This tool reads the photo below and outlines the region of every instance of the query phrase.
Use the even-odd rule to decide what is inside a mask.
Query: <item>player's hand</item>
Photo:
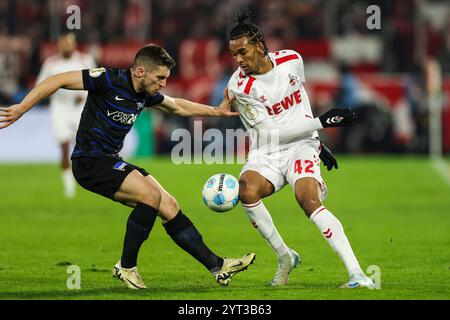
[[[320,159],[327,168],[328,171],[332,170],[333,166],[336,169],[338,169],[338,166],[336,158],[335,158],[330,150],[321,142],[320,147],[321,147],[321,151],[319,155],[319,157]]]
[[[340,127],[351,123],[357,119],[356,113],[349,108],[334,108],[322,114],[319,118],[323,127],[323,128],[332,127]]]
[[[239,116],[239,112],[236,112],[232,111],[231,106],[232,108],[232,103],[234,102],[235,98],[234,96],[230,98],[228,94],[228,90],[226,87],[224,90],[223,99],[217,109],[218,114],[216,115],[220,116],[224,116],[229,117]]]
[[[23,106],[19,104],[18,104],[7,107],[0,107],[0,129],[6,128],[19,119],[23,114],[25,112]]]

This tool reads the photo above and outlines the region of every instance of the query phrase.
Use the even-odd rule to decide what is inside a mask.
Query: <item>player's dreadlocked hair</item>
[[[260,41],[263,45],[264,54],[268,54],[268,49],[266,45],[264,35],[261,29],[257,26],[251,22],[251,17],[252,13],[248,8],[244,8],[239,10],[237,14],[236,19],[237,25],[232,28],[230,32],[230,40],[234,40],[243,36],[247,36],[250,43],[258,44]]]

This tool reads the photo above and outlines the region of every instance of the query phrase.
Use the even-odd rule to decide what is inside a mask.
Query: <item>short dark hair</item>
[[[169,55],[165,49],[157,45],[153,44],[149,44],[141,48],[136,54],[134,61],[133,67],[144,64],[151,68],[153,67],[164,66],[168,67],[170,69],[176,65],[175,60]]]
[[[251,22],[252,18],[252,14],[249,8],[244,8],[239,10],[236,16],[236,20],[237,24],[231,29],[230,34],[230,40],[234,40],[243,36],[247,36],[250,43],[258,44],[260,41],[263,45],[264,53],[267,54],[268,50],[265,40],[264,34],[260,28],[255,24]]]

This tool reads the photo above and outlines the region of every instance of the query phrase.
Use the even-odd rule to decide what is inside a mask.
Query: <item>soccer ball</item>
[[[237,179],[233,176],[229,174],[224,173],[220,173],[213,176],[208,179],[205,184],[202,191],[202,195],[204,203],[212,210],[218,212],[225,212],[230,210],[236,206],[239,201],[239,184]]]

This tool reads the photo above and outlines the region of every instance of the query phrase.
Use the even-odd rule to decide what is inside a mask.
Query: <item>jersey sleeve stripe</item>
[[[279,65],[285,62],[292,60],[299,59],[299,56],[296,54],[292,54],[290,55],[275,59],[276,64]]]
[[[244,93],[248,95],[249,94],[253,83],[255,79],[254,77],[249,76],[249,79],[245,87],[244,92]]]

